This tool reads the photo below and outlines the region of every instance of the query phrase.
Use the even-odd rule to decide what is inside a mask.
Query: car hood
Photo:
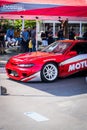
[[[52,53],[45,52],[42,52],[36,51],[38,52],[25,53],[21,54],[11,57],[10,61],[11,59],[11,62],[18,63],[23,63],[32,62],[38,59],[38,60],[41,59],[39,60],[44,59],[50,58],[55,56],[55,53],[50,52]],[[60,53],[56,55],[62,55]]]

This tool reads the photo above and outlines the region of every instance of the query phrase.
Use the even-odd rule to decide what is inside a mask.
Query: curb
[[[5,73],[6,72],[5,67],[5,66],[7,62],[6,60],[1,60],[0,63],[0,73]]]
[[[7,93],[7,89],[5,87],[1,86],[0,87],[0,95],[6,95]]]
[[[1,61],[0,62],[0,73],[3,72],[5,72],[5,66],[7,62],[8,61],[3,61],[5,60]]]
[[[1,67],[0,68],[0,75],[2,73],[6,73],[5,66]]]
[[[6,60],[1,60],[0,63],[0,67],[4,67],[7,62]]]

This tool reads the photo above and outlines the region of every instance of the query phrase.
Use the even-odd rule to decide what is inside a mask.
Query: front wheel
[[[42,81],[49,82],[53,82],[55,79],[56,81],[56,79],[58,75],[58,71],[57,66],[53,63],[48,63],[44,65],[41,72],[41,77]]]

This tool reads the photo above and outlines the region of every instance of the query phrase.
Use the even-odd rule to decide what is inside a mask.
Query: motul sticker
[[[87,60],[83,61],[82,61],[75,64],[69,65],[69,67],[68,72],[80,69],[87,67]]]

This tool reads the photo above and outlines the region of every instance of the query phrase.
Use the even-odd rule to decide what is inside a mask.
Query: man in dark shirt
[[[3,54],[5,53],[5,39],[4,41],[5,32],[3,26],[0,26],[0,53]]]
[[[48,45],[49,45],[54,42],[53,35],[52,28],[49,28],[48,33]]]
[[[48,44],[47,38],[46,37],[46,33],[44,32],[41,33],[42,44],[43,46],[47,46]]]
[[[84,32],[83,36],[84,40],[87,40],[87,31],[85,32]]]
[[[73,28],[71,28],[69,32],[69,39],[71,40],[75,40],[75,33]]]
[[[35,25],[31,31],[31,38],[33,46],[32,51],[36,51],[37,47],[36,42],[36,27]]]
[[[63,28],[61,28],[58,32],[57,37],[58,35],[58,40],[64,40],[64,35]]]

